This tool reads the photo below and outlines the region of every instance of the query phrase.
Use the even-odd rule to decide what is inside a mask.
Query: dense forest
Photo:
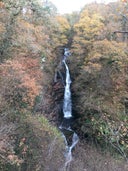
[[[60,169],[64,162],[64,153],[65,144],[58,127],[62,114],[61,107],[63,99],[64,88],[61,79],[56,73],[63,74],[63,69],[60,64],[63,54],[64,47],[70,48],[71,55],[68,59],[68,64],[70,68],[72,83],[71,89],[72,93],[72,103],[73,113],[75,120],[73,127],[79,136],[80,140],[73,152],[74,158],[71,164],[70,171],[126,171],[128,168],[128,74],[128,1],[124,0],[107,4],[92,3],[84,6],[80,11],[62,15],[58,14],[56,7],[48,0],[0,0],[0,171],[56,171]]]

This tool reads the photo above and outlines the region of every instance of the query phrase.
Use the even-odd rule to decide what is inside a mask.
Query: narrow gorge
[[[1,0],[0,3],[0,171],[128,171],[128,9],[128,1],[118,1],[107,3],[99,3],[95,2],[86,4],[78,11],[67,14],[60,14],[51,0]],[[77,0],[73,0],[73,6]],[[70,7],[69,1],[66,6]]]
[[[63,168],[62,169],[62,170],[66,170],[70,168],[70,163],[72,160],[72,150],[78,142],[79,139],[77,134],[72,130],[71,125],[73,123],[74,117],[72,113],[72,102],[71,91],[70,87],[71,81],[70,74],[68,66],[66,62],[67,58],[70,56],[70,52],[67,47],[66,49],[65,47],[64,51],[64,55],[63,57],[62,64],[65,66],[66,72],[65,76],[66,74],[65,88],[64,92],[63,109],[63,117],[61,125],[59,127],[62,132],[65,141],[66,149],[65,156],[66,160]]]

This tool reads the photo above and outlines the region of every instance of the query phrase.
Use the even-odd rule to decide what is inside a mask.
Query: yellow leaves
[[[83,35],[84,38],[89,40],[92,39],[97,38],[94,36],[98,36],[100,32],[103,27],[104,26],[102,22],[103,18],[98,13],[90,15],[89,14],[87,10],[85,10],[81,13],[79,22],[76,24],[75,25],[75,30],[79,36],[80,34]]]
[[[69,30],[70,28],[70,26],[66,18],[61,16],[57,16],[56,18],[59,25],[59,30],[63,33]]]
[[[4,33],[6,30],[5,26],[1,23],[0,24],[0,34]]]
[[[79,50],[78,54],[80,51],[81,53],[86,53],[86,49],[90,49],[91,47],[92,42],[90,41],[93,41],[97,39],[98,39],[98,37],[102,31],[104,27],[104,25],[102,21],[103,21],[103,19],[101,15],[97,13],[91,14],[89,14],[88,10],[84,10],[84,12],[83,10],[80,16],[79,22],[75,24],[74,29],[76,33],[76,35],[74,37],[73,48],[74,46],[76,53]]]
[[[117,59],[123,61],[121,60],[125,60],[127,59],[124,44],[122,43],[118,43],[114,41],[103,40],[104,41],[98,41],[94,42],[93,46],[93,50],[91,52],[89,56],[92,58],[94,57],[92,56],[97,56],[94,54],[99,54],[105,58],[113,58],[115,60]]]
[[[35,28],[33,24],[28,22],[24,20],[19,17],[18,16],[17,23],[18,24],[19,24],[17,28],[18,29],[22,29],[22,32],[33,32]],[[17,29],[17,31],[18,31],[18,30]]]
[[[95,73],[100,71],[102,67],[102,65],[97,63],[88,62],[86,67],[86,65],[82,68],[85,70],[89,73]]]
[[[68,39],[70,28],[70,26],[66,18],[62,16],[56,16],[56,20],[57,24],[58,24],[56,29],[57,33],[57,34],[58,35],[54,36],[54,40],[57,45],[59,46],[60,44],[63,45],[68,43]]]
[[[46,34],[45,33],[45,28],[42,26],[38,26],[34,27],[34,32],[37,39],[41,41],[43,38],[43,41],[47,41],[49,38],[50,37]]]
[[[85,19],[85,15],[88,19],[89,18],[89,14],[88,10],[86,10],[82,11],[82,13],[80,15],[80,19]]]

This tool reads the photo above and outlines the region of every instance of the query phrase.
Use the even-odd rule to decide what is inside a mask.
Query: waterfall
[[[71,92],[70,87],[71,81],[70,74],[68,66],[66,62],[67,58],[70,54],[70,50],[69,52],[68,48],[65,48],[64,50],[64,54],[62,62],[63,62],[66,70],[66,76],[65,87],[64,94],[63,109],[63,113],[64,117],[62,122],[59,128],[60,128],[63,135],[66,147],[65,158],[65,163],[63,168],[61,169],[65,171],[67,168],[68,167],[70,166],[70,162],[72,161],[72,150],[78,142],[79,140],[78,135],[69,127],[71,127],[71,123],[73,119],[72,114],[72,107]],[[68,140],[69,134],[72,135],[72,139],[70,140]]]
[[[68,66],[67,65],[65,59],[66,59],[66,57],[63,61],[65,65],[66,69],[66,84],[64,94],[64,99],[63,108],[64,118],[68,118],[72,117],[72,111],[71,96],[70,86],[71,82],[70,75]]]
[[[66,151],[65,156],[66,160],[65,163],[64,168],[68,168],[67,167],[70,163],[72,160],[72,150],[78,142],[79,139],[77,134],[74,132],[73,135],[72,140],[72,144],[69,146],[66,139],[65,138],[66,144]],[[72,131],[72,130],[71,129],[71,131]]]

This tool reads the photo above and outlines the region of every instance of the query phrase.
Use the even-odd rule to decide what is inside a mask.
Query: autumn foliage
[[[48,94],[48,92],[44,92],[42,93],[46,88],[51,86],[52,75],[54,74],[53,63],[55,56],[53,52],[59,41],[55,33],[54,32],[59,28],[56,25],[57,21],[55,19],[55,13],[51,10],[52,4],[46,4],[51,5],[49,9],[48,5],[47,8],[38,1],[23,1],[25,0],[17,1],[9,1],[3,0],[0,4],[0,63],[1,61],[0,68],[0,117],[0,170],[19,170],[19,168],[22,170],[26,170],[25,164],[28,168],[37,170],[37,167],[42,167],[42,162],[40,162],[40,158],[44,158],[43,155],[46,157],[47,149],[52,140],[50,137],[52,134],[52,127],[49,131],[49,124],[43,124],[43,126],[37,121],[35,124],[36,118],[31,120],[33,124],[26,118],[26,115],[32,115],[32,111],[34,111],[35,104],[36,104],[40,94]],[[39,155],[39,150],[41,151],[37,142],[38,134],[42,139],[46,139],[49,137],[49,142],[41,141],[44,153]],[[39,127],[43,128],[46,127],[46,131],[39,131]],[[50,78],[48,78],[45,71],[49,71],[48,76],[50,75]],[[37,125],[38,129],[34,129],[35,125]],[[45,133],[42,136],[39,132]],[[48,121],[44,117],[45,123]],[[35,132],[32,131],[33,127]],[[49,132],[47,137],[47,132]],[[27,11],[24,13],[23,11]],[[49,85],[47,84],[49,81]]]
[[[1,83],[1,99],[8,105],[14,106],[15,108],[24,107],[29,107],[31,108],[34,104],[34,100],[37,95],[39,95],[40,89],[41,88],[38,82],[41,76],[41,72],[39,69],[39,61],[36,59],[29,59],[29,61],[28,63],[28,59],[22,58],[21,60],[19,59],[20,60],[13,59],[15,60],[10,60],[6,62],[0,66],[1,76],[0,85]]]
[[[106,144],[108,148],[112,147],[115,151],[119,152],[127,161],[128,149],[127,142],[127,134],[128,128],[127,124],[128,118],[127,116],[128,112],[127,102],[128,96],[128,86],[127,82],[128,64],[127,34],[120,33],[114,34],[114,31],[118,30],[122,31],[127,30],[128,22],[124,23],[127,19],[128,14],[126,8],[126,4],[118,3],[111,3],[108,5],[94,3],[85,6],[80,13],[79,20],[75,23],[74,28],[75,33],[73,38],[72,49],[71,65],[70,66],[73,79],[72,92],[73,90],[73,102],[75,110],[76,115],[78,118],[78,131],[84,135],[88,140],[92,140],[92,139],[102,146]],[[124,16],[124,20],[122,16]]]
[[[33,169],[42,171],[49,170],[58,170],[63,162],[62,152],[63,144],[61,136],[56,129],[49,124],[44,116],[48,117],[52,123],[56,124],[62,104],[64,87],[62,83],[61,79],[56,80],[58,72],[63,78],[64,70],[60,61],[63,55],[63,48],[69,46],[71,49],[71,55],[67,62],[70,68],[72,82],[71,91],[72,89],[73,114],[76,118],[74,126],[80,138],[99,145],[104,148],[104,147],[112,153],[118,152],[123,158],[127,159],[128,149],[128,141],[127,137],[128,127],[128,70],[128,50],[127,46],[128,40],[127,32],[128,26],[127,0],[108,4],[102,4],[94,3],[86,5],[80,12],[74,12],[73,14],[61,15],[57,14],[55,6],[50,1],[32,0],[15,0],[11,1],[3,0],[0,3],[0,113],[0,170],[6,171],[17,170],[29,171]],[[61,152],[61,159],[59,158]]]

